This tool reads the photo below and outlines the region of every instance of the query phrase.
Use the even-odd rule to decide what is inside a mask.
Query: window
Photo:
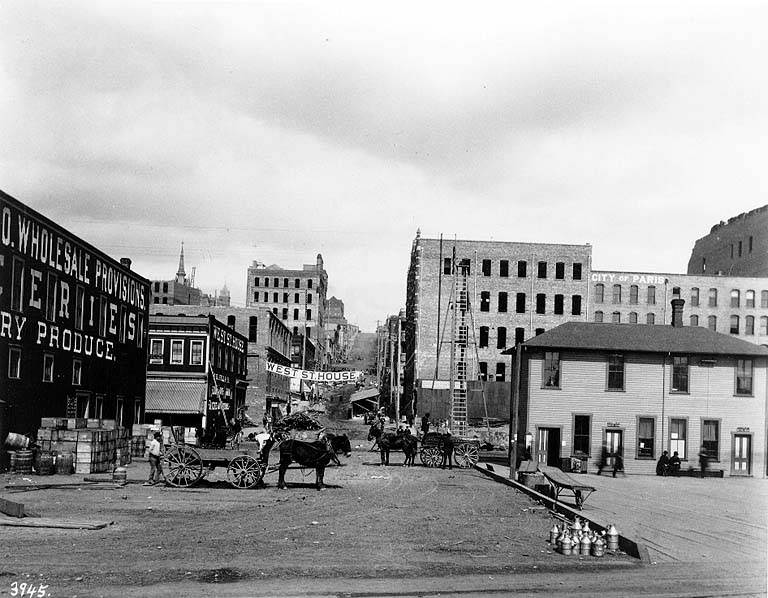
[[[620,354],[611,354],[608,359],[608,371],[607,390],[616,391],[624,390],[624,357]]]
[[[748,249],[749,253],[752,253],[753,249],[753,238],[751,235],[748,239]]]
[[[646,324],[650,325],[654,325],[655,323],[655,314],[649,312],[646,316]]]
[[[499,273],[500,277],[508,277],[509,275],[509,261],[507,260],[500,260],[499,265]]]
[[[699,316],[697,315],[691,315],[690,318],[690,326],[699,326]]]
[[[604,319],[604,315],[602,311],[597,311],[595,312],[594,321],[597,323],[602,323]]]
[[[539,261],[537,265],[537,276],[539,279],[543,279],[547,278],[547,262],[545,261]]]
[[[298,304],[299,302],[300,304],[300,295],[299,293],[295,293],[294,296],[294,303]]]
[[[565,278],[565,264],[562,262],[557,262],[556,265],[556,272],[555,276],[557,280],[558,279],[561,280]]]
[[[179,339],[172,339],[171,342],[171,351],[170,364],[183,364],[183,349],[184,341]]]
[[[582,297],[579,295],[573,295],[571,303],[571,315],[581,315],[581,311]]]
[[[278,302],[279,298],[279,293],[275,292],[273,294],[273,302],[276,303]]]
[[[98,395],[95,397],[94,408],[94,412],[93,414],[94,418],[99,419],[103,418],[103,413],[104,395]]]
[[[708,329],[715,331],[717,330],[717,317],[713,315],[709,316],[708,317]]]
[[[745,316],[745,324],[744,331],[745,335],[754,335],[754,316]]]
[[[311,293],[307,293],[306,303],[308,304],[312,304],[313,302],[313,296]]]
[[[768,308],[768,291],[763,290],[762,292],[761,290],[761,308]]]
[[[670,434],[669,449],[671,453],[677,452],[679,457],[682,459],[687,459],[686,447],[687,431],[687,419],[670,418]]]
[[[482,265],[481,272],[482,270],[482,275],[487,277],[491,276],[491,260],[489,259],[483,259],[482,261]]]
[[[526,293],[516,293],[516,313],[525,313],[526,309]]]
[[[479,329],[479,347],[484,348],[488,347],[489,332],[489,328],[486,326],[481,326]]]
[[[503,313],[507,312],[508,306],[508,296],[506,292],[498,292],[498,312]]]
[[[732,315],[730,318],[730,334],[738,335],[740,326],[740,319],[738,315]]]
[[[118,426],[122,427],[124,423],[124,399],[121,397],[117,397],[116,402],[116,415],[115,419]]]
[[[306,312],[306,320],[311,320],[312,318],[312,311],[311,309],[307,309]]]
[[[612,313],[612,323],[617,324],[621,323],[621,313],[617,311],[616,311]]]
[[[536,295],[536,314],[545,314],[546,299],[546,295],[542,293]]]
[[[85,301],[85,293],[84,288],[78,285],[76,288],[75,317],[75,328],[79,330],[83,330],[83,326]]]
[[[753,290],[748,290],[745,294],[745,299],[746,307],[749,308],[754,308],[755,306],[755,291]]]
[[[702,445],[709,459],[715,461],[719,461],[719,434],[720,420],[706,419],[702,421]]]
[[[50,321],[55,321],[56,317],[57,290],[58,286],[58,277],[50,272],[47,276],[47,292],[45,304],[45,318]]]
[[[203,350],[204,342],[201,340],[191,340],[190,345],[191,349],[190,354],[190,365],[203,365]]]
[[[21,347],[9,347],[8,376],[9,379],[20,379],[21,357]]]
[[[480,301],[480,312],[490,312],[490,292],[486,291],[482,291]]]
[[[654,447],[655,445],[655,419],[652,417],[638,417],[637,432],[637,458],[642,459],[653,459],[655,455]]]
[[[288,278],[284,278],[283,281],[283,287],[286,288],[289,286],[289,280]]]
[[[283,308],[282,311],[282,320],[287,320],[288,318],[288,308]]]
[[[449,275],[452,274],[452,270],[451,266],[452,262],[451,258],[446,257],[445,259],[444,257],[443,268],[443,274]]]
[[[601,283],[599,283],[595,285],[595,303],[603,303],[604,301],[604,285]]]
[[[523,278],[527,277],[527,262],[525,261],[518,261],[517,274],[518,278]]]
[[[248,342],[257,342],[258,320],[257,316],[249,316]]]
[[[255,277],[254,280],[254,285],[255,287],[259,287],[260,285],[260,279],[259,277]]]
[[[159,292],[160,289],[160,285],[159,281],[155,281],[154,284],[154,292]],[[257,285],[258,287],[258,284]]]
[[[690,302],[692,307],[698,307],[699,305],[699,288],[695,287],[691,289]]]
[[[689,393],[689,358],[686,356],[672,356],[672,375],[671,390],[672,392]]]
[[[253,296],[254,296],[254,302],[258,302],[259,300],[259,293],[260,292],[256,291]]]
[[[768,316],[761,316],[760,321],[760,325],[759,334],[762,336],[768,335]]]
[[[612,299],[612,303],[616,304],[620,304],[621,302],[621,298],[622,290],[621,285],[617,284],[613,285]]]
[[[506,334],[507,330],[506,327],[497,327],[497,348],[502,349],[506,348]]]
[[[582,264],[580,263],[573,263],[572,268],[572,276],[574,280],[581,280],[582,276]]]
[[[731,291],[730,296],[730,306],[732,307],[736,307],[736,308],[740,307],[740,291],[735,289]]]
[[[736,395],[752,395],[753,391],[753,363],[751,359],[738,359],[736,367]]]
[[[289,295],[288,293],[283,293],[282,300],[283,298],[283,303],[288,303]]]
[[[710,288],[709,291],[708,299],[708,303],[709,307],[716,307],[717,305],[717,297],[718,293],[716,288]]]
[[[82,381],[82,361],[79,359],[73,359],[72,376],[72,385],[81,385]]]
[[[273,307],[272,310],[271,310],[273,314],[277,315],[278,311],[277,307]]]
[[[168,291],[169,287],[168,282],[164,282],[163,285],[163,293],[168,293]]]
[[[542,328],[536,328],[535,331],[535,336],[538,336],[544,333],[546,329]]]
[[[313,288],[313,278],[312,280],[311,278],[307,280],[307,288]]]
[[[299,309],[297,308],[296,307],[293,311],[293,318],[294,320],[298,320],[299,318]]]
[[[730,244],[730,258],[733,259],[734,257],[734,244]]]
[[[632,324],[637,324],[638,320],[638,316],[637,312],[630,312],[629,315],[629,323]]]
[[[275,277],[273,279],[273,285],[275,288],[279,287],[279,278]]]
[[[42,378],[43,382],[54,382],[54,355],[46,353],[45,352],[43,362],[43,374]]]
[[[542,388],[560,388],[560,365],[559,352],[545,352],[542,373]]]
[[[564,312],[564,296],[561,294],[556,294],[554,298],[554,313],[561,316]]]
[[[652,285],[650,285],[647,289],[647,304],[651,305],[655,305],[656,303],[656,287]]]
[[[479,364],[479,379],[482,380],[487,380],[487,366],[488,366],[487,362],[480,361]]]
[[[134,423],[136,424],[141,423],[142,417],[142,399],[135,399],[134,406]]]
[[[738,241],[738,257],[742,257],[743,249],[743,243],[740,239],[740,241]]]
[[[574,415],[573,434],[573,454],[584,454],[589,456],[591,443],[590,437],[591,427],[591,415]]]
[[[496,365],[496,378],[495,376],[496,381],[502,382],[505,381],[505,376],[506,366],[505,362],[497,362]]]
[[[162,364],[164,355],[163,343],[164,343],[163,339],[152,338],[150,341],[150,347],[149,364]]]
[[[516,327],[515,330],[515,344],[517,345],[524,342],[525,338],[525,329],[521,327]]]

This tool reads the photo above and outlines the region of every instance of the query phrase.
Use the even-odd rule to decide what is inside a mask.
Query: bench
[[[557,468],[549,466],[539,465],[538,468],[549,483],[556,503],[559,498],[560,494],[567,491],[574,496],[577,508],[581,511],[584,503],[591,494],[596,488],[582,483]]]

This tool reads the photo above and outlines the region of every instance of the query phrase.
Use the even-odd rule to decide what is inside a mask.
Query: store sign
[[[220,409],[227,412],[230,408],[230,403],[225,401],[208,400],[208,411],[215,411]]]
[[[609,427],[620,427],[622,423],[618,422],[606,422],[606,426]]]
[[[750,431],[750,427],[737,427],[737,432],[748,432]]]
[[[662,285],[669,280],[666,277],[652,274],[611,273],[592,273],[591,278],[592,282],[624,283],[639,284]]]
[[[287,377],[308,381],[324,382],[328,383],[335,382],[355,382],[363,373],[359,371],[311,371],[294,368],[277,364],[268,361],[266,368],[268,372]]]

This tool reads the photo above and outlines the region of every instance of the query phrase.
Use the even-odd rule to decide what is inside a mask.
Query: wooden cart
[[[476,438],[458,437],[454,437],[454,461],[459,468],[469,468],[474,466],[478,462],[479,458],[480,441]],[[441,465],[443,456],[443,435],[437,432],[429,432],[421,439],[421,447],[419,455],[422,464],[428,467],[437,467]]]
[[[242,489],[255,487],[262,479],[266,469],[266,464],[262,462],[261,452],[255,443],[252,448],[244,445],[237,449],[219,449],[194,447],[184,444],[174,444],[166,447],[161,459],[166,482],[170,485],[176,487],[192,487],[217,467],[226,467],[228,481],[233,487]]]

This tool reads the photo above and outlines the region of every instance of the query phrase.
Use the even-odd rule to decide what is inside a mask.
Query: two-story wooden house
[[[558,466],[574,457],[588,460],[592,472],[605,442],[609,453],[623,455],[626,473],[652,474],[662,451],[678,452],[683,461],[682,468],[698,467],[698,454],[703,446],[708,453],[711,469],[722,469],[726,475],[766,476],[766,409],[768,394],[768,349],[702,327],[682,326],[682,299],[673,301],[673,326],[608,324],[572,322],[561,325],[520,345],[520,394],[517,437],[528,437],[534,457],[540,462]]]
[[[163,424],[206,429],[212,422],[212,415],[220,411],[228,420],[236,415],[239,408],[245,405],[247,365],[247,338],[211,316],[177,316],[150,315],[146,406],[147,422],[162,418]]]

